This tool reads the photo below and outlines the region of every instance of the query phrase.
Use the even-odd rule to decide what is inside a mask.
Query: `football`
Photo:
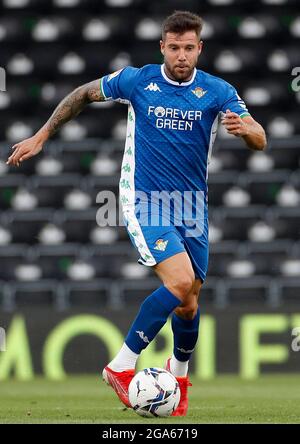
[[[178,406],[180,399],[180,390],[179,385],[175,377],[171,373],[164,369],[158,368],[146,368],[135,375],[129,386],[129,400],[134,411],[141,416],[146,417],[166,417],[171,415]]]

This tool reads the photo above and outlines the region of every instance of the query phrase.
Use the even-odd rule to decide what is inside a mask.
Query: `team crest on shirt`
[[[118,75],[123,69],[121,69],[112,73],[108,76],[108,80],[107,80],[108,82]]]
[[[193,94],[194,94],[199,98],[203,97],[207,92],[207,90],[204,91],[203,88],[199,87],[196,87],[193,91],[192,89]]]
[[[154,250],[165,251],[168,243],[168,240],[164,241],[163,239],[158,239],[155,243],[156,246],[153,248],[156,249]]]

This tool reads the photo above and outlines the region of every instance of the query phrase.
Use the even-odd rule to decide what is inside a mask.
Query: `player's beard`
[[[166,74],[173,80],[175,80],[179,82],[183,82],[188,81],[191,79],[196,65],[191,66],[183,64],[185,68],[180,68],[180,64],[175,64],[173,67],[165,60]]]

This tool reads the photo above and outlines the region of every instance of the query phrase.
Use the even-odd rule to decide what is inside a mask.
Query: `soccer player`
[[[51,136],[65,123],[77,115],[88,104],[94,101],[117,100],[128,104],[128,126],[119,189],[124,219],[130,238],[140,255],[139,263],[152,267],[162,282],[161,286],[146,298],[131,326],[121,350],[103,371],[103,378],[115,391],[122,402],[129,407],[128,386],[134,375],[136,363],[140,354],[156,336],[170,315],[174,341],[173,353],[165,367],[177,378],[181,391],[180,403],[173,415],[186,415],[188,406],[188,364],[197,341],[200,315],[198,303],[199,294],[207,273],[208,259],[207,180],[208,165],[219,119],[229,134],[242,138],[250,149],[263,150],[266,145],[266,137],[262,126],[253,119],[234,87],[223,80],[196,68],[203,45],[201,40],[202,20],[198,15],[185,11],[176,11],[164,21],[160,48],[165,62],[161,65],[150,64],[140,68],[128,67],[77,88],[61,101],[48,121],[34,136],[13,146],[14,151],[8,160],[8,164],[16,165],[41,151],[44,143]],[[173,194],[189,208],[188,215],[173,202],[169,213],[164,210],[164,205]]]

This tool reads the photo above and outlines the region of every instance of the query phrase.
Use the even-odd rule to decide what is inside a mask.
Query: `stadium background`
[[[130,64],[136,66],[162,62],[159,46],[161,20],[176,8],[191,10],[203,16],[205,23],[203,34],[204,50],[199,61],[199,67],[232,83],[246,102],[251,113],[266,128],[269,148],[263,153],[250,152],[240,140],[226,134],[221,128],[214,148],[209,177],[210,235],[211,248],[209,274],[201,295],[201,335],[191,368],[195,376],[209,379],[220,373],[233,372],[247,378],[255,378],[262,372],[300,372],[300,354],[296,328],[300,326],[300,262],[299,221],[300,185],[299,162],[300,156],[299,83],[291,71],[300,65],[299,39],[300,27],[299,2],[295,0],[217,0],[196,1],[88,0],[2,0],[0,11],[0,65],[6,70],[6,91],[0,93],[0,207],[0,326],[6,330],[6,351],[0,352],[0,380],[14,375],[25,380],[41,373],[53,379],[61,379],[65,373],[97,373],[118,348],[140,303],[159,283],[150,270],[136,263],[137,256],[129,241],[124,227],[97,227],[96,218],[100,205],[95,199],[100,190],[113,190],[117,195],[126,124],[126,107],[119,104],[92,104],[75,120],[66,125],[46,146],[42,154],[16,168],[8,167],[5,163],[12,144],[31,135],[44,123],[60,100],[77,86]],[[146,352],[140,365],[162,365],[171,348],[168,326]]]

